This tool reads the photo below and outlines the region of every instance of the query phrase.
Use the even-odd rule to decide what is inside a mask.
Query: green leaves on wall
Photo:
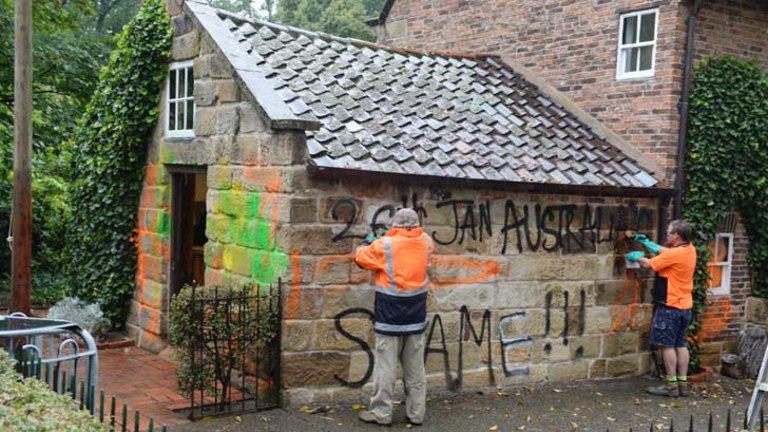
[[[137,264],[137,251],[133,237],[137,221],[138,204],[141,191],[149,136],[158,119],[160,94],[167,71],[167,62],[171,44],[172,28],[162,0],[146,0],[137,15],[124,29],[106,67],[100,75],[98,86],[78,126],[73,145],[74,178],[71,187],[71,218],[66,252],[69,276],[76,295],[89,301],[101,303],[110,320],[120,326],[124,322],[133,290]]]
[[[690,330],[694,333],[700,329],[700,315],[706,308],[709,275],[707,264],[711,257],[706,245],[715,238],[719,223],[725,214],[735,211],[740,212],[750,243],[748,258],[752,275],[752,288],[754,295],[768,298],[768,78],[757,63],[743,61],[730,57],[711,59],[702,63],[695,72],[690,104],[688,153],[685,163],[687,186],[684,197],[683,216],[692,223],[699,237],[696,241],[698,260],[695,276],[694,301],[694,321]]]

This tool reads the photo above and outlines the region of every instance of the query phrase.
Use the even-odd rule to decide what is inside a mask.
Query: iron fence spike
[[[731,411],[729,408],[727,412],[726,425],[726,432],[730,432],[731,430]]]

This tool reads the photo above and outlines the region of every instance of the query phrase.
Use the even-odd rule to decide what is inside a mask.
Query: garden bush
[[[0,431],[37,432],[103,432],[107,430],[88,413],[78,409],[78,402],[74,401],[69,395],[60,395],[53,392],[42,382],[34,378],[23,379],[14,369],[5,351],[0,350]]]
[[[110,321],[106,317],[99,304],[89,304],[77,298],[67,297],[58,302],[49,309],[47,317],[50,319],[60,319],[75,322],[94,336],[100,335],[110,329],[111,325]]]
[[[259,295],[256,289],[250,287],[230,288],[212,286],[202,287],[185,286],[172,300],[170,314],[170,340],[181,362],[177,375],[180,390],[188,395],[194,391],[202,389],[208,395],[221,398],[218,402],[223,402],[232,383],[233,372],[242,371],[254,376],[271,375],[276,364],[270,355],[279,325],[277,299]],[[192,361],[190,347],[194,347],[198,353],[202,352],[202,359],[197,357]],[[261,353],[255,362],[256,353]]]

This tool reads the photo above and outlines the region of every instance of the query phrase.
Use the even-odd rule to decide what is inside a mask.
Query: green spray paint
[[[267,205],[262,209],[263,200],[268,198],[259,193],[234,189],[218,191],[217,200],[214,206],[214,212],[230,216],[230,218],[216,218],[218,224],[216,228],[220,241],[229,240],[232,246],[225,247],[223,263],[225,270],[232,271],[236,269],[238,273],[246,272],[255,283],[265,285],[275,282],[278,277],[283,274],[289,263],[289,258],[287,254],[278,250],[276,241],[273,237],[273,222],[270,214],[261,214],[268,212],[271,207]],[[221,221],[229,219],[229,223],[222,224]]]

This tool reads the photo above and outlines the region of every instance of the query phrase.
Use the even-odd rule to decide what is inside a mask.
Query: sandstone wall
[[[170,255],[171,193],[169,170],[176,166],[205,167],[207,171],[205,273],[205,285],[266,285],[276,283],[279,276],[288,270],[289,254],[277,247],[276,234],[280,225],[288,221],[288,195],[295,186],[293,171],[305,172],[305,138],[303,132],[269,130],[235,80],[232,69],[207,35],[198,30],[190,18],[184,15],[174,0],[168,0],[168,6],[173,16],[174,36],[172,50],[172,61],[194,60],[195,137],[187,139],[165,137],[163,120],[159,122],[151,140],[143,193],[138,214],[138,268],[135,291],[127,326],[140,347],[158,352],[167,346],[168,324]],[[160,118],[165,119],[166,98],[164,89]]]
[[[625,270],[623,256],[631,246],[623,234],[626,229],[637,229],[656,237],[657,212],[655,201],[520,193],[452,188],[428,188],[361,181],[312,181],[306,190],[297,189],[291,199],[290,223],[278,229],[278,246],[290,253],[290,273],[286,275],[283,346],[283,379],[291,404],[355,395],[371,389],[366,383],[373,366],[374,335],[371,320],[374,297],[368,274],[352,262],[352,250],[375,225],[388,223],[391,212],[401,206],[415,207],[423,216],[426,231],[436,240],[437,250],[433,257],[428,311],[435,333],[428,332],[429,357],[427,360],[430,389],[525,383],[637,375],[651,368],[647,340],[651,316],[649,270]]]

